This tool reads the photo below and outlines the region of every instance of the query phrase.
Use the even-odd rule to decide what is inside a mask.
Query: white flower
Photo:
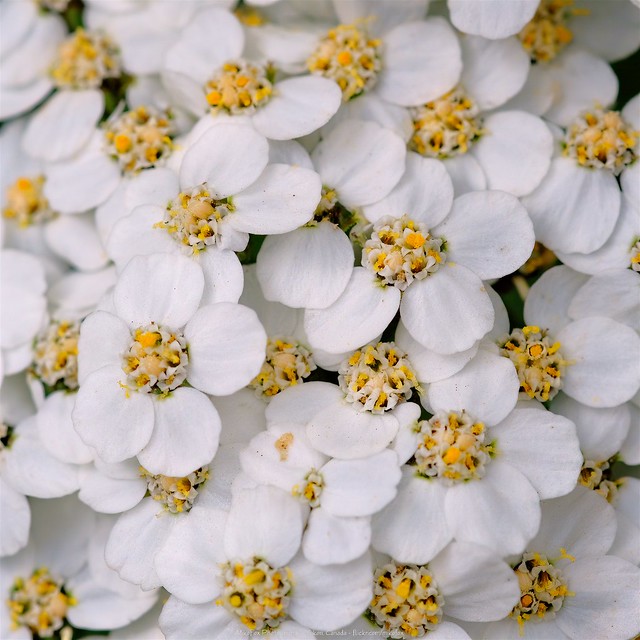
[[[414,339],[433,351],[449,354],[469,349],[492,328],[494,320],[493,306],[482,281],[508,274],[526,261],[534,244],[533,230],[525,210],[514,196],[500,192],[472,192],[459,197],[452,203],[452,187],[442,163],[410,153],[407,158],[407,169],[402,179],[386,198],[364,209],[365,216],[374,223],[371,239],[366,242],[362,257],[363,267],[356,267],[345,290],[335,303],[328,308],[307,310],[305,314],[305,330],[312,346],[334,353],[342,353],[359,347],[382,333],[399,309],[403,323]]]
[[[164,61],[163,80],[167,91],[178,104],[197,116],[201,116],[209,109],[214,117],[246,117],[261,134],[275,140],[288,140],[311,133],[326,123],[340,106],[340,93],[333,83],[323,78],[298,77],[279,80],[275,78],[275,69],[262,62],[248,60],[242,57],[245,46],[245,36],[241,24],[230,12],[219,9],[210,9],[199,13],[191,23],[183,30],[179,39],[168,51]],[[211,40],[210,32],[219,34],[215,40]]]
[[[269,163],[269,148],[265,138],[245,124],[223,123],[212,127],[189,148],[181,164],[179,177],[170,170],[148,172],[144,189],[148,199],[116,222],[109,236],[108,251],[120,269],[134,256],[162,252],[187,255],[201,266],[205,276],[204,303],[224,301],[236,302],[242,292],[243,276],[239,260],[234,252],[244,250],[250,234],[283,234],[309,221],[320,198],[320,180],[316,173],[306,168],[278,163]]]
[[[525,554],[513,565],[521,587],[521,601],[504,621],[487,626],[481,637],[488,638],[567,637],[573,640],[588,637],[597,637],[606,640],[634,637],[640,630],[637,617],[637,602],[635,588],[640,577],[640,570],[629,562],[606,554],[614,540],[616,528],[614,510],[604,501],[583,487],[577,487],[570,495],[543,503],[542,526],[536,537],[527,545]]]
[[[347,564],[322,566],[312,564],[298,553],[303,526],[302,510],[296,500],[279,489],[262,486],[237,493],[228,515],[217,509],[201,509],[177,523],[156,560],[156,567],[163,584],[173,595],[164,608],[160,618],[160,625],[167,638],[228,638],[234,635],[245,638],[253,631],[269,630],[273,639],[292,637],[306,640],[314,636],[306,629],[333,630],[351,622],[364,610],[371,597],[369,554]]]
[[[266,298],[297,308],[326,308],[336,300],[347,285],[353,269],[354,254],[348,233],[360,219],[358,212],[360,207],[374,203],[387,195],[400,179],[404,171],[406,151],[402,139],[390,131],[370,122],[346,120],[333,129],[314,149],[312,159],[323,183],[322,197],[310,223],[287,234],[267,238],[257,257],[257,275]]]
[[[628,104],[621,112],[609,111],[598,106],[574,114],[574,120],[567,129],[561,144],[562,153],[552,161],[550,170],[538,188],[522,200],[533,220],[537,239],[550,249],[568,253],[590,254],[603,246],[614,230],[621,211],[621,191],[616,177],[619,176],[624,189],[626,168],[634,162],[638,153],[638,134],[640,119],[636,100]],[[629,177],[631,184],[638,176],[633,172]]]
[[[462,32],[481,36],[492,39],[501,39],[518,33],[534,15],[539,4],[538,0],[522,0],[515,3],[508,0],[481,0],[481,2],[470,2],[466,0],[447,0],[451,20],[454,26]]]
[[[113,295],[115,314],[100,310],[83,321],[79,345],[79,390],[73,415],[74,426],[85,443],[94,448],[105,462],[117,462],[136,455],[145,468],[154,473],[178,476],[188,473],[211,460],[218,446],[220,423],[216,410],[204,392],[223,395],[237,391],[255,376],[262,364],[266,336],[254,312],[240,305],[221,303],[199,307],[204,287],[202,270],[186,256],[163,254],[133,258],[121,275]]]
[[[573,423],[538,406],[514,407],[517,399],[517,380],[499,357],[482,350],[462,372],[429,387],[428,398],[433,417],[400,430],[394,447],[401,461],[410,461],[405,467],[397,498],[373,518],[373,546],[401,561],[418,563],[427,562],[453,538],[490,547],[505,555],[520,552],[537,531],[540,515],[540,500],[569,493],[575,485],[582,461]],[[502,523],[500,527],[493,526],[497,519]]]

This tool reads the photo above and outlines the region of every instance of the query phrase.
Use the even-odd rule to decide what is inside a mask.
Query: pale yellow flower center
[[[150,496],[161,504],[164,511],[174,514],[183,513],[190,511],[198,495],[198,490],[210,478],[209,468],[205,466],[196,470],[184,477],[174,477],[156,474],[152,474],[140,466],[140,474],[147,482],[147,490]]]
[[[60,389],[71,390],[78,388],[78,343],[80,332],[80,323],[75,321],[53,320],[47,329],[36,337],[33,349],[33,362],[30,372],[39,379],[52,390]]]
[[[52,219],[56,216],[44,194],[44,187],[45,179],[43,175],[32,177],[20,177],[6,189],[6,204],[2,211],[4,217],[15,222],[21,228],[26,228],[36,224],[40,224]]]
[[[612,472],[609,460],[602,461],[586,460],[585,458],[578,480],[579,483],[589,489],[593,490],[604,498],[609,502],[614,502],[617,495],[620,482],[612,480]]]
[[[322,474],[313,468],[305,477],[303,486],[295,485],[292,489],[292,495],[306,503],[313,508],[320,506],[320,499],[324,486],[324,480]]]
[[[269,77],[270,73],[269,68],[255,64],[242,59],[227,61],[223,66],[206,84],[204,89],[207,101],[213,112],[224,111],[228,113],[248,115],[252,113],[258,108],[265,105],[273,95],[273,85]]]
[[[630,266],[631,269],[636,272],[640,272],[640,239],[638,239],[633,245],[631,249],[631,253]]]

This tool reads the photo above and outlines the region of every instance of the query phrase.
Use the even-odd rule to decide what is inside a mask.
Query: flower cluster
[[[72,0],[2,0],[0,55],[0,639],[63,640],[105,636],[118,640],[224,640],[259,636],[279,640],[373,636],[398,640],[634,640],[640,634],[640,94],[623,69],[638,66],[640,0]]]

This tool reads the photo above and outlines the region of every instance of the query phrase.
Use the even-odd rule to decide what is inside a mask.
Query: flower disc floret
[[[406,215],[399,219],[388,216],[381,219],[375,224],[371,237],[365,244],[362,256],[362,265],[371,271],[387,286],[394,286],[403,291],[409,286],[414,279],[421,280],[436,272],[446,260],[444,239],[432,237],[424,224],[413,221]]]
[[[266,353],[266,358],[259,374],[248,385],[255,390],[258,396],[273,397],[288,387],[297,385],[309,376],[311,372],[317,368],[310,351],[303,345],[294,339],[285,337],[273,337],[268,339]]]
[[[499,343],[501,354],[511,360],[515,365],[520,383],[520,391],[526,394],[530,398],[545,402],[555,397],[562,386],[562,380],[568,363],[559,351],[561,344],[553,339],[543,330],[536,326],[526,326],[521,329],[516,329],[504,340]]]
[[[521,594],[520,600],[509,615],[516,620],[522,628],[526,622],[532,621],[539,622],[545,619],[553,619],[563,604],[565,597],[573,595],[568,589],[566,581],[561,571],[552,564],[544,555],[536,553],[525,553],[520,561],[514,569],[519,583]]]
[[[313,508],[320,506],[320,499],[324,486],[324,479],[321,473],[314,469],[313,469],[305,476],[303,486],[295,485],[292,489],[292,495],[306,503]]]
[[[92,32],[79,28],[62,43],[58,50],[57,57],[51,70],[51,76],[56,86],[63,89],[98,89],[106,79],[115,78],[121,76],[121,65],[119,48],[106,34],[98,31]]]
[[[587,15],[589,11],[574,8],[574,0],[541,0],[535,15],[531,21],[525,25],[518,35],[523,47],[533,62],[548,62],[556,58],[559,53],[573,40],[573,33],[568,27],[568,23],[572,16]]]
[[[375,84],[382,65],[381,56],[382,44],[380,40],[370,36],[363,24],[351,24],[349,25],[339,25],[329,30],[325,36],[320,41],[314,52],[307,60],[307,67],[312,74],[320,75],[335,81],[342,91],[344,103],[372,88]]]
[[[11,426],[3,422],[0,422],[0,464],[2,461],[2,457],[5,450],[11,447],[13,439],[14,428]]]
[[[410,148],[424,156],[439,159],[444,159],[467,153],[470,147],[483,133],[480,110],[473,100],[467,96],[462,88],[458,87],[436,100],[410,109],[414,131],[409,144]]]
[[[55,320],[50,323],[47,329],[35,338],[33,350],[33,362],[30,372],[52,390],[58,389],[73,390],[78,387],[78,343],[80,332],[80,323],[75,321]]]
[[[637,159],[638,155],[637,145],[640,132],[634,131],[628,123],[624,121],[619,112],[605,110],[598,107],[582,112],[570,126],[567,131],[563,143],[564,155],[575,160],[580,166],[599,169],[607,169],[615,175],[619,175],[623,170]]]
[[[196,254],[210,246],[222,242],[222,232],[221,223],[226,216],[236,210],[230,198],[216,199],[212,197],[206,183],[181,193],[167,205],[164,219],[156,224],[156,228],[164,228],[185,250],[189,254]]]
[[[190,511],[199,493],[198,489],[202,489],[202,485],[210,478],[208,466],[204,466],[183,477],[174,477],[151,473],[140,466],[140,474],[147,482],[148,495],[162,505],[164,511],[174,514],[185,513]]]
[[[435,629],[441,620],[443,613],[444,599],[432,575],[426,566],[419,566],[411,564],[403,565],[391,562],[376,570],[374,577],[374,595],[366,615],[372,621],[385,631],[389,638],[398,639],[420,637]]]
[[[231,561],[222,565],[222,592],[216,603],[238,617],[242,623],[252,631],[259,631],[277,628],[286,617],[289,598],[293,584],[291,572],[288,567],[275,569],[262,559],[255,558],[248,561]]]
[[[45,177],[41,175],[33,177],[20,177],[6,189],[6,205],[3,209],[3,215],[6,219],[13,220],[21,229],[46,222],[56,216],[44,194]]]
[[[610,461],[606,460],[602,461],[584,460],[583,465],[578,478],[579,483],[589,489],[593,490],[604,498],[609,502],[613,502],[617,494],[620,483],[612,480],[612,473]]]
[[[123,172],[128,173],[136,173],[143,169],[151,168],[157,166],[168,157],[173,149],[173,144],[171,136],[171,126],[169,118],[141,105],[134,110],[126,112],[107,124],[105,132],[106,152],[117,161]]]
[[[167,330],[153,323],[137,329],[132,333],[132,343],[128,351],[124,354],[122,367],[127,376],[126,388],[143,392],[168,393],[182,384],[186,379],[188,360],[186,341],[184,337],[177,332]]]
[[[419,389],[418,381],[406,354],[393,343],[381,342],[374,346],[369,345],[355,352],[340,365],[338,380],[340,387],[345,394],[346,401],[353,404],[358,410],[380,414],[392,409],[398,404],[411,398],[414,389]]]
[[[634,244],[631,249],[631,253],[630,266],[631,269],[636,272],[640,272],[640,238]]]
[[[270,79],[270,68],[239,59],[226,62],[222,67],[206,84],[204,89],[207,101],[213,113],[223,111],[236,115],[249,115],[269,101],[273,94],[273,85]]]
[[[486,442],[486,432],[484,423],[474,421],[465,411],[460,412],[439,412],[429,420],[418,422],[419,445],[414,455],[416,467],[419,474],[427,478],[438,478],[450,484],[482,478],[486,472],[485,468],[494,453],[493,443]]]
[[[35,570],[27,579],[17,578],[12,585],[7,603],[9,609],[12,626],[16,629],[22,627],[28,628],[36,637],[45,638],[53,637],[55,632],[62,628],[69,607],[76,604],[75,599],[64,591],[62,582],[55,579],[46,567],[42,567]]]

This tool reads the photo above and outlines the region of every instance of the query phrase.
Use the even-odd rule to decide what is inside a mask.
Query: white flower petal
[[[244,306],[226,302],[222,302],[214,305],[208,305],[198,310],[186,326],[184,334],[189,344],[189,355],[188,380],[196,388],[213,395],[230,395],[246,385],[258,374],[264,360],[267,339],[266,334],[254,311]]]
[[[204,275],[204,290],[201,302],[201,306],[223,302],[237,303],[242,293],[244,281],[243,269],[239,259],[233,251],[225,250],[220,250],[216,247],[208,247],[205,251],[198,254],[196,260],[201,267]]]
[[[363,212],[370,222],[375,222],[383,216],[393,216],[399,218],[406,214],[411,218],[425,224],[429,229],[441,222],[447,215],[451,208],[453,200],[453,186],[443,163],[438,160],[425,158],[415,153],[407,153],[406,162],[406,169],[402,178],[388,195],[374,204],[363,207]]]
[[[531,193],[540,183],[549,170],[553,147],[553,138],[548,128],[540,118],[524,111],[502,111],[488,116],[484,119],[483,127],[487,132],[472,147],[471,152],[479,163],[487,176],[488,188],[502,190],[519,197]]]
[[[593,317],[575,321],[564,327],[556,336],[561,345],[563,357],[571,362],[566,371],[562,389],[569,396],[589,406],[598,407],[613,407],[629,400],[634,396],[640,386],[640,339],[633,329],[607,318]]]
[[[257,258],[257,275],[264,295],[268,300],[277,301],[294,308],[326,308],[336,301],[347,285],[353,271],[354,255],[352,246],[346,234],[335,225],[327,221],[322,221],[316,226],[299,228],[289,233],[277,236],[268,236],[262,246]]]
[[[424,346],[437,352],[447,354],[468,350],[492,328],[495,315],[491,301],[484,285],[478,276],[461,264],[447,263],[434,274],[423,280],[413,282],[404,293],[400,307],[402,322],[413,337]]]
[[[282,567],[289,563],[298,550],[301,540],[303,526],[302,515],[298,502],[291,495],[273,487],[260,486],[252,490],[243,490],[236,495],[228,517],[224,535],[224,547],[227,557],[246,559],[254,557],[264,558],[273,568]]]
[[[236,194],[253,184],[259,177],[267,165],[269,149],[267,140],[252,128],[241,124],[231,123],[223,123],[212,127],[201,136],[196,143],[188,148],[180,168],[180,184],[183,189],[188,189],[206,182],[215,198],[225,198]]]
[[[294,576],[295,586],[289,606],[289,615],[300,624],[313,629],[329,631],[336,629],[355,620],[364,610],[372,598],[371,575],[371,561],[367,553],[350,563],[323,567],[313,564],[299,554],[289,565]]]
[[[435,411],[466,411],[475,419],[494,425],[505,419],[514,408],[518,398],[519,382],[515,368],[509,360],[501,356],[480,349],[475,356],[462,370],[448,378],[431,384],[427,393],[430,404]]]
[[[479,3],[466,0],[448,0],[451,21],[456,28],[463,32],[481,36],[492,39],[504,38],[518,33],[533,17],[538,6],[538,0],[524,0],[514,3],[509,0],[483,0]]]
[[[444,509],[447,490],[438,480],[429,480],[415,476],[413,467],[404,467],[402,480],[398,490],[398,496],[383,510],[372,517],[372,547],[378,551],[391,555],[396,561],[425,564],[434,558],[447,544],[454,537],[445,520]]]
[[[522,552],[529,541],[535,534],[540,524],[541,513],[538,493],[524,476],[511,466],[495,458],[486,466],[486,475],[481,479],[455,485],[448,490],[445,503],[446,519],[456,540],[471,542],[490,548],[504,556]]]
[[[562,157],[553,159],[548,173],[538,188],[522,200],[533,222],[537,240],[552,250],[558,250],[569,253],[589,253],[600,248],[612,233],[619,215],[621,201],[620,190],[613,174],[605,170],[592,170],[579,166],[574,160]]]
[[[453,185],[455,198],[471,191],[481,191],[486,189],[487,180],[483,170],[471,152],[463,155],[458,155],[451,158],[447,158],[444,163]]]
[[[133,328],[142,327],[154,322],[162,326],[177,329],[185,325],[197,310],[202,296],[204,285],[204,277],[199,266],[186,256],[170,254],[156,254],[148,256],[136,256],[127,265],[121,274],[114,291],[114,305],[119,316]]]
[[[517,408],[498,425],[490,429],[491,439],[497,438],[500,459],[520,471],[532,484],[542,499],[549,499],[567,494],[575,487],[583,461],[574,423],[563,417],[548,411],[543,412],[538,409],[523,409]]]
[[[231,614],[223,607],[210,603],[195,605],[185,603],[175,597],[171,597],[164,606],[159,619],[159,625],[167,640],[199,640],[205,638],[209,640],[225,640],[231,637],[242,637],[247,628],[240,623],[239,619]]]
[[[229,218],[229,223],[235,230],[258,234],[272,234],[285,233],[293,230],[310,220],[320,199],[321,187],[320,177],[313,171],[297,166],[273,164],[268,166],[253,184],[232,199],[237,210]]]
[[[307,309],[304,318],[304,329],[311,346],[331,353],[345,353],[354,350],[380,335],[389,324],[398,310],[400,299],[400,291],[394,287],[380,287],[370,272],[361,267],[355,267],[349,282],[339,298],[331,305],[324,309]]]
[[[397,492],[397,485],[401,478],[401,474],[396,453],[387,449],[368,457],[355,460],[346,460],[332,459],[320,470],[324,480],[324,485],[321,497],[322,508],[332,515],[346,517],[371,515],[381,509],[393,499]]]
[[[462,69],[462,58],[459,42],[452,28],[443,18],[437,17],[422,21],[411,22],[399,25],[385,35],[384,68],[380,75],[375,91],[389,102],[403,106],[415,106],[437,98],[453,88],[459,80]]]
[[[0,557],[11,556],[27,545],[31,518],[29,504],[25,496],[17,492],[0,478],[0,510],[4,513],[11,513],[11,518],[7,519],[0,530]]]
[[[253,115],[252,122],[257,131],[268,138],[276,140],[289,140],[310,134],[324,125],[337,111],[341,104],[342,93],[336,83],[329,79],[311,76],[301,76],[280,81],[275,84],[273,97]]]
[[[105,266],[109,259],[100,239],[92,216],[61,216],[46,225],[44,232],[49,247],[60,257],[64,259],[77,269],[85,271],[97,270]]]
[[[343,564],[362,556],[369,547],[371,536],[370,517],[336,517],[328,513],[323,507],[312,509],[307,523],[302,543],[302,548],[305,558],[317,565],[324,565]]]
[[[447,241],[447,258],[468,268],[484,280],[501,277],[514,271],[524,264],[531,254],[535,241],[533,227],[525,209],[513,195],[497,191],[485,191],[468,193],[455,199],[451,212],[444,221],[433,230],[433,236],[442,237]]]
[[[217,450],[221,425],[217,411],[207,396],[196,389],[186,388],[178,388],[165,398],[154,398],[155,424],[150,440],[138,454],[139,461],[151,473],[175,477],[182,477],[203,466],[212,460]]]
[[[147,490],[147,482],[139,474],[139,465],[136,461],[132,461],[132,465],[136,472],[138,477],[128,479],[122,478],[113,478],[92,466],[84,467],[80,473],[80,490],[78,496],[80,500],[97,512],[110,514],[124,512],[134,508],[144,497]]]
[[[108,365],[90,374],[83,383],[77,395],[75,407],[72,416],[75,429],[85,444],[94,448],[100,457],[107,462],[118,462],[134,456],[149,442],[154,425],[153,402],[147,394],[130,391],[119,384],[124,375],[120,366]]]
[[[221,590],[220,577],[220,564],[226,560],[223,549],[223,537],[227,514],[223,511],[196,506],[188,513],[176,518],[167,537],[163,542],[154,559],[156,570],[163,585],[168,591],[185,602],[192,604],[198,604],[214,600]],[[209,606],[216,606],[211,601]]]
[[[25,87],[3,87],[3,99],[0,105],[0,119],[4,121],[28,111],[43,100],[53,89],[53,82],[47,77],[41,78]]]
[[[319,381],[314,381],[290,387],[274,397],[265,410],[267,421],[270,425],[281,423],[295,422],[303,425],[310,421],[318,412],[328,406],[341,402],[344,397],[343,393],[337,385]]]
[[[336,190],[339,202],[348,208],[371,204],[386,196],[401,178],[405,168],[406,147],[404,141],[393,132],[371,121],[345,120],[336,126],[316,147],[311,157],[325,185]]]
[[[51,163],[68,158],[77,152],[87,143],[94,132],[95,126],[103,113],[104,105],[104,95],[98,90],[60,90],[44,104],[32,117],[23,137],[23,150],[31,156]]]

